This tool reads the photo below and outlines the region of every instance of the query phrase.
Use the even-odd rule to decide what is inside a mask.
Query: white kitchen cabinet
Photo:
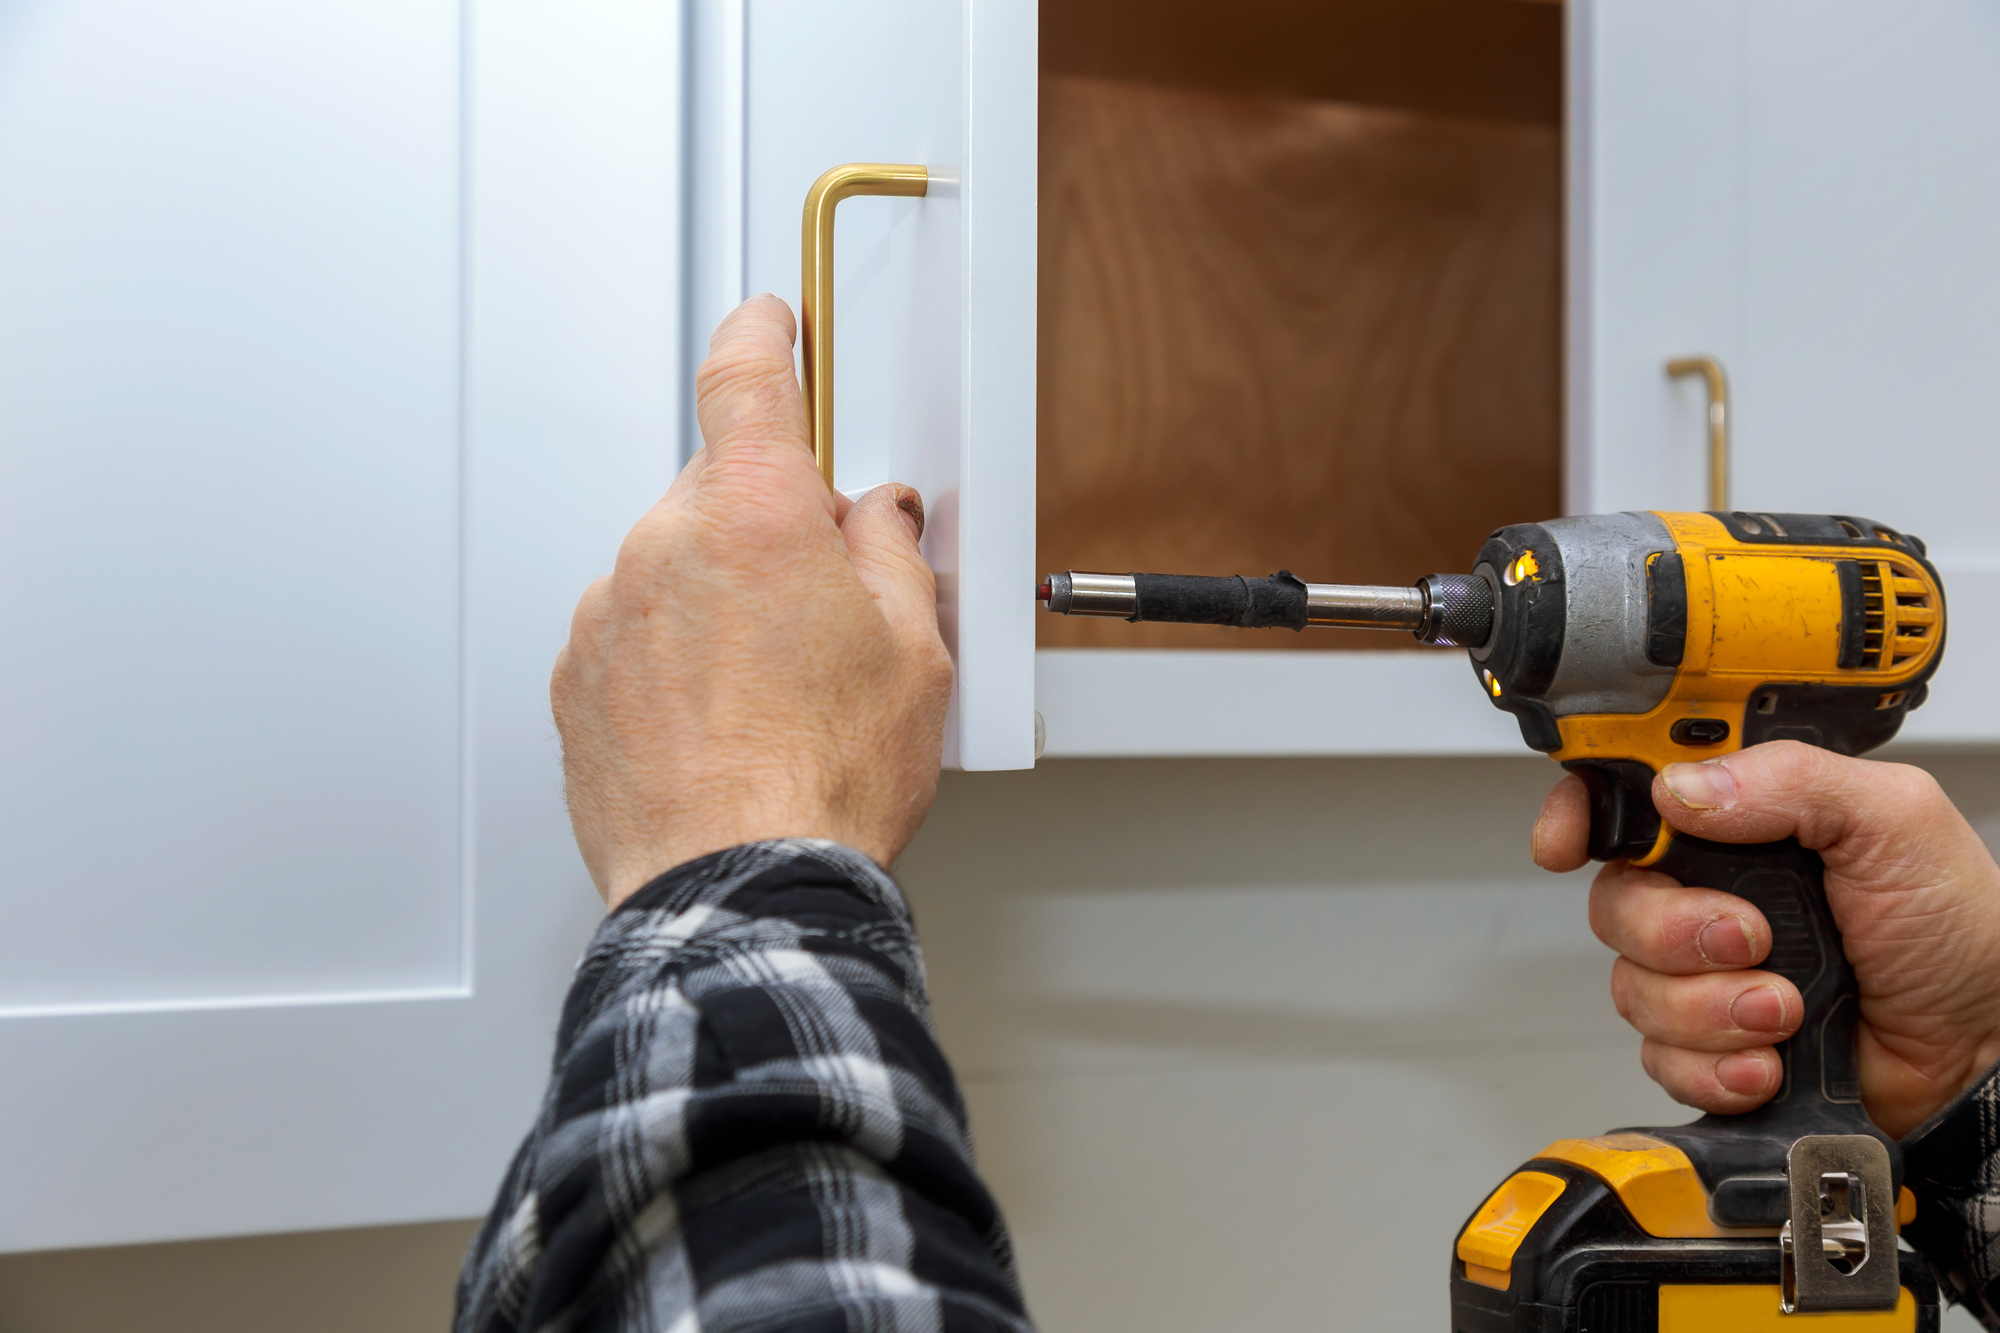
[[[1566,161],[1563,512],[1707,507],[1703,404],[1699,381],[1670,381],[1663,363],[1688,353],[1719,356],[1733,381],[1733,504],[1761,509],[1863,513],[1926,537],[1953,599],[1953,648],[1907,738],[1962,743],[2000,741],[2000,714],[1969,665],[1985,654],[2000,607],[2000,552],[1985,514],[2000,481],[1992,424],[2000,414],[2000,248],[2000,13],[1978,0],[1573,0],[1567,9],[1563,145]],[[1052,755],[1509,752],[1521,744],[1511,722],[1476,697],[1459,654],[1061,649],[1038,654],[1038,696]],[[1148,48],[1129,62],[1154,81],[1203,88],[1243,82],[1240,71],[1211,72],[1185,50],[1167,61]],[[1272,42],[1267,57],[1296,88],[1301,57]],[[1479,7],[1433,4],[1438,17],[1471,22]],[[1305,578],[1362,582],[1343,568],[1313,568]],[[1217,66],[1251,58],[1215,42]],[[1270,19],[1267,4],[1243,11],[1244,25]],[[1257,244],[1254,218],[1242,219],[1243,244]],[[1214,448],[1242,449],[1223,429]],[[1131,459],[1136,486],[1151,461]],[[1044,45],[1044,70],[1065,58]]]
[[[469,1215],[483,1210],[536,1105],[566,974],[599,909],[568,837],[545,684],[575,597],[674,471],[681,414],[682,17],[675,3],[505,0],[23,0],[0,17],[0,622],[5,628],[0,869],[0,1248],[20,1249]]]
[[[948,759],[963,768],[1027,767],[1040,710],[1050,754],[1514,754],[1521,743],[1452,651],[1036,648],[1039,174],[1043,115],[1110,137],[1092,148],[1119,169],[1057,173],[1062,207],[1095,226],[1087,263],[1066,251],[1056,293],[1131,303],[1109,357],[1155,357],[1148,391],[1107,405],[1105,421],[1140,445],[1124,518],[1258,478],[1256,394],[1228,414],[1162,420],[1163,403],[1208,409],[1241,387],[1207,383],[1175,300],[1295,288],[1300,327],[1371,352],[1474,310],[1564,292],[1560,319],[1521,341],[1534,373],[1565,393],[1559,478],[1549,466],[1545,510],[1696,506],[1702,502],[1701,402],[1662,373],[1667,358],[1722,357],[1733,378],[1737,501],[1747,506],[1870,513],[1929,538],[1954,600],[1953,650],[1910,734],[1955,743],[2000,741],[2000,713],[1974,689],[1969,664],[2000,609],[2000,552],[1981,518],[2000,469],[1986,441],[2000,389],[2000,23],[1978,0],[1577,0],[1540,92],[1494,70],[1543,69],[1497,41],[1458,41],[1469,63],[1417,91],[1359,39],[1209,43],[1196,61],[1155,42],[1144,77],[1120,74],[1116,49],[1160,24],[1103,24],[1080,57],[1074,15],[1053,43],[1029,0],[25,0],[0,19],[0,616],[12,649],[0,809],[0,1059],[17,1091],[0,1113],[0,1247],[17,1249],[464,1215],[483,1209],[543,1078],[556,1003],[596,906],[570,844],[544,687],[578,592],[693,445],[689,377],[710,326],[744,294],[772,289],[796,304],[807,189],[829,167],[852,161],[922,164],[932,185],[923,199],[855,199],[841,206],[835,273],[839,352],[837,485],[900,479],[921,489],[956,669]],[[1195,330],[1284,396],[1291,384],[1340,398],[1375,443],[1346,483],[1270,473],[1269,488],[1292,511],[1389,529],[1506,481],[1477,458],[1481,421],[1506,457],[1525,412],[1555,459],[1556,413],[1508,394],[1505,359],[1485,364],[1479,402],[1448,353],[1403,380],[1394,421],[1368,417],[1383,381],[1263,355],[1255,320]],[[1320,290],[1285,229],[1284,193],[1293,180],[1340,201],[1339,180],[1311,172],[1313,145],[1359,145],[1401,204],[1425,198],[1434,160],[1479,189],[1567,189],[1561,249],[1483,224],[1441,249],[1446,280]],[[1182,141],[1200,138],[1210,112],[1292,146],[1249,164],[1217,153],[1213,185],[1152,195],[1160,137],[1123,144],[1115,133],[1165,124]],[[1180,261],[1199,269],[1176,295],[1108,219],[1119,207],[1214,231]],[[1521,26],[1518,0],[1427,0],[1417,26]],[[1399,8],[1248,5],[1229,22],[1332,24]],[[1426,453],[1426,414],[1451,416],[1458,455]],[[1092,347],[1063,343],[1053,364],[1071,393]],[[1206,454],[1144,444],[1198,433]]]
[[[1567,504],[1573,511],[1702,507],[1702,389],[1661,375],[1661,360],[1694,351],[1719,356],[1732,376],[1734,505],[1748,509],[1860,513],[1924,537],[1946,583],[1952,641],[1927,703],[1905,726],[1905,739],[1956,743],[2000,741],[2000,712],[1975,665],[1999,647],[2000,543],[1989,509],[2000,488],[2000,379],[1992,371],[2000,345],[2000,61],[2000,10],[1976,0],[1590,0],[1570,8],[1570,463]]]

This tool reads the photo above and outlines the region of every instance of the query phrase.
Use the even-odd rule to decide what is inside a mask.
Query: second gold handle
[[[872,163],[854,163],[833,167],[819,177],[806,196],[802,226],[801,332],[804,398],[815,460],[828,487],[833,485],[834,372],[833,368],[834,276],[833,255],[836,205],[843,199],[859,195],[922,197],[927,193],[929,177],[925,166]]]
[[[1676,378],[1696,374],[1702,375],[1706,384],[1708,401],[1707,414],[1709,450],[1709,510],[1728,511],[1730,447],[1729,436],[1729,402],[1727,377],[1719,360],[1709,356],[1692,356],[1671,360],[1665,364],[1668,375]]]

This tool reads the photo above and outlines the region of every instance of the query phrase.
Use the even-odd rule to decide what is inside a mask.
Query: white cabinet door
[[[672,0],[476,0],[21,0],[0,16],[0,617],[6,643],[0,758],[0,1248],[20,1249],[464,1215],[482,1211],[537,1099],[565,974],[598,910],[567,835],[545,681],[575,596],[674,470],[680,409],[680,13]]]
[[[947,764],[968,769],[1026,768],[1034,759],[1033,603],[1036,112],[1036,10],[1033,0],[843,0],[697,0],[694,11],[691,314],[695,347],[727,310],[747,294],[774,291],[797,309],[801,277],[801,214],[807,191],[824,170],[848,162],[913,163],[928,167],[932,184],[924,199],[856,198],[841,205],[835,256],[837,327],[836,486],[851,492],[891,479],[918,487],[928,507],[925,553],[938,573],[941,623],[958,672],[946,747]]]
[[[1987,0],[1571,0],[1571,509],[1705,508],[1702,389],[1665,378],[1663,361],[1689,352],[1718,355],[1731,373],[1734,417],[1732,504],[1751,509],[1860,513],[1924,537],[1944,577],[1951,606],[1951,646],[1926,707],[1912,716],[1905,737],[1938,741],[2000,741],[2000,712],[1974,664],[2000,648],[2000,531],[1991,514],[2000,486],[2000,245],[2000,11]]]

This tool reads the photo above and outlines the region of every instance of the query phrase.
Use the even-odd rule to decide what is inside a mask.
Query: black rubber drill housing
[[[1547,754],[1562,748],[1562,739],[1546,697],[1561,661],[1567,623],[1565,574],[1559,546],[1540,524],[1517,524],[1495,530],[1474,561],[1474,575],[1490,587],[1495,622],[1487,643],[1471,650],[1472,668],[1496,706],[1515,714],[1526,746]],[[1507,585],[1502,574],[1522,555],[1532,550],[1538,561],[1538,578]],[[1493,679],[1501,685],[1497,692],[1491,688]]]

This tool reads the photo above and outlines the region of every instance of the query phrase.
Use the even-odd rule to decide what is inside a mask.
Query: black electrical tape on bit
[[[1288,628],[1301,631],[1307,624],[1306,585],[1287,571],[1280,571],[1270,578],[1216,577],[1146,574],[1134,574],[1137,609],[1131,620],[1224,625],[1247,628]]]

